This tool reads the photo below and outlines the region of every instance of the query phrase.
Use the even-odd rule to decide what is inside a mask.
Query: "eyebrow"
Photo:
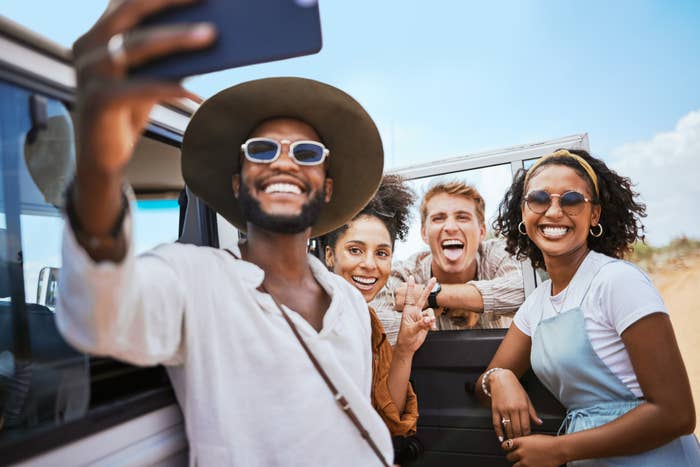
[[[432,217],[440,215],[447,215],[452,213],[455,214],[462,214],[475,215],[471,212],[466,210],[458,210],[450,213],[446,211],[439,211],[432,213],[429,214],[428,217]]]

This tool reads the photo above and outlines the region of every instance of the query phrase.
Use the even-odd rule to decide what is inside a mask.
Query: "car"
[[[185,465],[189,459],[183,420],[165,371],[161,367],[139,368],[104,357],[81,354],[62,339],[53,320],[61,263],[62,197],[74,167],[75,144],[71,111],[74,103],[75,75],[67,50],[0,16],[0,169],[0,453],[0,463],[19,465]],[[487,466],[508,466],[492,428],[490,410],[479,405],[473,395],[474,382],[490,361],[506,330],[466,330],[431,333],[415,356],[411,379],[418,397],[420,415],[418,433],[409,446],[411,465],[432,466],[472,465]],[[136,193],[136,235],[143,234],[142,250],[160,242],[177,241],[223,248],[238,240],[239,233],[186,188],[180,172],[180,147],[184,130],[197,105],[185,100],[177,105],[157,105],[125,175]],[[416,186],[441,177],[486,178],[490,186],[506,188],[516,170],[559,147],[589,149],[586,133],[553,140],[442,160],[395,170]],[[563,409],[530,371],[522,380],[544,423],[538,431],[556,433],[564,415]],[[527,263],[523,263],[524,287],[529,294],[542,276]],[[149,221],[157,211],[158,237],[149,236]],[[495,199],[486,202],[495,208]]]

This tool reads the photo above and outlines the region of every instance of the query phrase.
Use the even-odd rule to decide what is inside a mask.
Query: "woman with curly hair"
[[[377,193],[367,206],[346,225],[323,238],[326,265],[358,289],[368,304],[385,285],[390,275],[393,250],[396,238],[404,239],[409,229],[409,210],[416,196],[398,176],[386,175]],[[373,361],[372,404],[386,423],[393,436],[407,436],[415,434],[418,415],[416,396],[410,385],[409,380],[413,355],[424,341],[428,331],[434,324],[435,318],[431,311],[422,309],[435,282],[433,278],[423,289],[417,301],[404,311],[396,346],[392,349],[381,323],[372,308],[368,307],[371,319]],[[412,297],[415,284],[411,277],[408,285],[407,298]]]
[[[635,241],[644,238],[640,219],[645,216],[645,206],[636,201],[631,181],[609,169],[604,162],[580,150],[560,150],[540,159],[527,171],[519,172],[500,206],[494,228],[507,239],[507,251],[546,270],[550,277],[527,298],[485,373],[477,379],[476,394],[487,405],[490,401],[494,428],[510,461],[517,466],[558,466],[565,463],[578,466],[700,466],[700,449],[694,435],[695,415],[689,382],[664,303],[646,273],[621,259]],[[542,423],[518,379],[529,367],[568,410],[559,436],[530,435],[530,422]]]

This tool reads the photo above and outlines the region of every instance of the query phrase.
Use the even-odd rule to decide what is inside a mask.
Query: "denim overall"
[[[636,397],[612,372],[594,351],[585,328],[583,312],[581,306],[593,280],[600,269],[608,262],[596,269],[577,272],[586,274],[582,277],[576,277],[569,285],[569,299],[577,300],[578,306],[541,321],[535,330],[532,340],[531,363],[533,371],[542,382],[568,410],[560,431],[571,433],[593,428],[611,422],[644,402]],[[658,448],[636,455],[577,461],[567,464],[578,467],[647,466],[685,466],[700,467],[700,447],[695,435],[687,435],[676,439]],[[539,303],[540,308],[544,310],[545,303]]]

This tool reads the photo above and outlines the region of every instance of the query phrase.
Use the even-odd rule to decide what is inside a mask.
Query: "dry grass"
[[[696,415],[700,413],[700,354],[699,350],[700,336],[700,319],[698,306],[700,305],[700,247],[663,251],[661,257],[655,255],[649,258],[649,268],[653,281],[660,291],[670,314],[674,329],[690,380],[695,405]],[[700,427],[696,421],[696,435],[700,436]]]

